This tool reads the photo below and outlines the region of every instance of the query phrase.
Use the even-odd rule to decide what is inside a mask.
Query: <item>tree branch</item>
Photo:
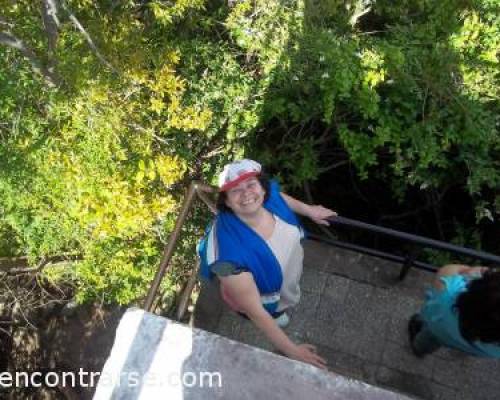
[[[59,85],[57,77],[42,64],[32,49],[24,44],[24,42],[15,36],[11,33],[7,31],[0,31],[0,44],[3,44],[17,50],[28,60],[31,65],[32,69],[37,73],[43,77],[48,86],[55,87]]]
[[[9,28],[13,28],[14,24],[10,22],[5,19],[3,18],[5,17],[0,16],[0,25],[5,25]]]
[[[107,67],[114,72],[119,73],[104,57],[100,52],[89,34],[73,13],[69,9],[62,0],[61,4],[64,10],[65,10],[74,26],[77,28],[84,37],[86,39],[87,43],[98,59]]]
[[[78,261],[83,259],[83,256],[78,254],[70,254],[68,255],[61,255],[44,258],[34,267],[29,267],[28,261],[27,257],[4,258],[0,258],[0,273],[11,275],[15,275],[28,273],[35,272],[39,272],[48,264],[56,264],[65,262],[70,261]]]
[[[42,18],[45,32],[47,37],[48,47],[48,62],[49,66],[48,69],[53,73],[55,73],[57,62],[57,58],[55,57],[57,42],[59,36],[59,32],[60,22],[57,15],[58,9],[57,0],[43,0],[41,8],[42,14]]]
[[[350,17],[349,22],[352,27],[354,27],[357,23],[360,18],[371,11],[372,7],[371,3],[373,2],[370,0],[358,0],[355,5],[353,15]],[[351,7],[347,7],[349,11]]]
[[[343,160],[332,164],[326,167],[320,167],[320,173],[322,174],[331,170],[339,167],[350,163],[350,160]]]

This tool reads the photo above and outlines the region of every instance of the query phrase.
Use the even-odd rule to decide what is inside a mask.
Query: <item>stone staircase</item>
[[[213,399],[242,400],[271,399],[282,400],[355,400],[409,400],[408,397],[330,372],[251,346],[199,329],[180,324],[138,309],[131,309],[126,312],[117,329],[114,346],[101,374],[93,400],[125,399],[154,400],[198,400]]]
[[[312,241],[306,241],[304,273],[301,284],[302,292],[301,302],[292,313],[290,325],[286,329],[288,335],[296,341],[316,344],[320,354],[328,360],[329,369],[344,376],[363,381],[371,385],[390,389],[415,398],[452,400],[496,400],[500,398],[500,360],[478,359],[445,348],[423,359],[418,359],[411,354],[407,341],[406,326],[409,317],[418,310],[424,297],[425,289],[433,279],[433,274],[413,268],[403,282],[397,281],[400,265]],[[212,285],[205,285],[202,289],[196,308],[194,322],[195,326],[233,340],[271,351],[272,347],[263,335],[249,321],[230,311],[220,300],[217,288]]]

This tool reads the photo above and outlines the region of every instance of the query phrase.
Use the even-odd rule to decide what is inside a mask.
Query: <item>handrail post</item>
[[[197,276],[200,265],[200,260],[198,259],[194,268],[191,275],[188,280],[180,298],[176,313],[176,320],[181,321],[183,317],[188,306],[189,300],[192,292],[196,284],[197,280]]]
[[[193,182],[190,186],[185,197],[183,204],[175,225],[174,229],[168,239],[168,241],[163,254],[161,262],[149,291],[143,308],[147,311],[151,313],[154,299],[160,285],[161,281],[165,274],[168,268],[170,260],[173,254],[175,245],[181,232],[181,229],[190,209],[196,194],[197,184]]]
[[[399,281],[403,281],[414,264],[414,263],[416,259],[416,251],[412,251],[406,255],[405,259],[400,271],[398,279]]]
[[[162,259],[159,267],[157,271],[153,282],[149,290],[143,307],[146,311],[151,312],[154,300],[162,279],[167,271],[178,239],[183,225],[188,215],[196,195],[198,195],[209,208],[213,212],[215,213],[216,209],[215,207],[205,194],[208,193],[212,193],[218,190],[214,187],[194,180],[190,185],[186,195],[184,199],[183,204],[175,225],[174,229],[170,235],[162,256]],[[193,273],[196,274],[196,269]]]
[[[213,214],[216,214],[217,210],[216,206],[208,197],[206,193],[212,191],[209,186],[208,188],[199,186],[197,191],[197,195],[210,210]]]

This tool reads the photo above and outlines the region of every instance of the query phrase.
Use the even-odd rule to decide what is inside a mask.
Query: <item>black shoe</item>
[[[412,352],[416,357],[423,358],[426,353],[417,350],[414,346],[414,340],[417,334],[422,330],[423,322],[418,314],[414,314],[410,319],[408,325],[408,330],[409,342]]]

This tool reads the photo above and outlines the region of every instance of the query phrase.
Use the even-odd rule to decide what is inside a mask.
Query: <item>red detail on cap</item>
[[[224,184],[220,189],[220,191],[226,191],[236,186],[243,181],[251,177],[255,177],[261,173],[256,171],[251,171],[243,174],[239,176],[235,179],[231,181]]]

